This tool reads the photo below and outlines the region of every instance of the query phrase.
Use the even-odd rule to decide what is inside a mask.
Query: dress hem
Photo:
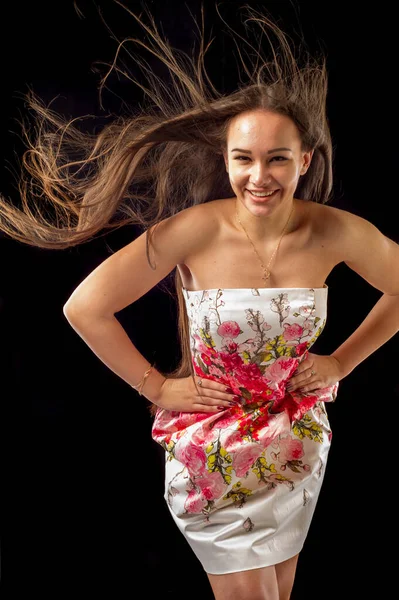
[[[214,571],[208,570],[202,565],[205,572],[209,575],[224,575],[263,568],[276,565],[292,558],[298,554],[303,548],[304,542],[299,543],[296,547],[294,551],[291,547],[289,550],[278,552],[273,551],[273,557],[271,560],[267,560],[263,561],[259,564],[222,571]]]

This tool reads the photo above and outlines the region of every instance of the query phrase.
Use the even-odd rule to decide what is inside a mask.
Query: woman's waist
[[[178,438],[187,431],[202,428],[219,430],[228,428],[243,432],[248,429],[256,433],[275,425],[275,419],[285,420],[287,426],[303,418],[305,414],[313,410],[325,412],[324,403],[334,401],[336,397],[338,384],[307,393],[289,392],[285,389],[280,389],[272,397],[261,392],[252,393],[248,395],[239,395],[239,399],[235,405],[217,413],[191,412],[172,411],[159,408],[156,413],[152,430],[152,436],[157,442],[162,444],[173,438]]]

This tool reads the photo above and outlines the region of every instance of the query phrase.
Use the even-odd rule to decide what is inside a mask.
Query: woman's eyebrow
[[[267,154],[269,154],[278,151],[288,151],[292,152],[293,151],[289,148],[285,147],[278,147],[280,148],[275,148],[268,151],[267,150]],[[232,152],[236,151],[248,154],[252,154],[253,153],[249,150],[242,149],[238,148],[235,148],[230,151]]]

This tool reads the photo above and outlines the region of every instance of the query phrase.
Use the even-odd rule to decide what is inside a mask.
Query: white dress
[[[173,518],[208,574],[222,574],[274,565],[296,555],[303,547],[321,488],[330,446],[331,432],[324,403],[335,400],[338,384],[309,393],[287,392],[286,384],[323,329],[326,321],[328,287],[319,288],[244,288],[189,291],[183,288],[190,328],[192,360],[197,379],[210,379],[227,385],[241,398],[237,405],[216,413],[188,413],[158,409],[152,429],[153,438],[166,450],[165,498]]]

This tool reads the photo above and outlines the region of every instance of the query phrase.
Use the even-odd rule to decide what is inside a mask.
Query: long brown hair
[[[299,181],[296,197],[317,202],[328,202],[332,188],[332,145],[326,114],[327,76],[324,56],[314,58],[303,48],[299,58],[291,41],[269,17],[244,5],[249,36],[245,39],[227,26],[238,51],[242,80],[233,92],[225,95],[217,90],[209,79],[205,66],[205,58],[209,45],[205,40],[204,11],[198,28],[200,43],[195,57],[181,57],[160,34],[149,11],[140,17],[116,1],[132,16],[147,36],[145,41],[141,38],[129,38],[144,52],[149,52],[167,67],[170,77],[168,84],[150,72],[144,59],[136,55],[135,60],[146,76],[147,84],[134,80],[144,94],[144,105],[134,107],[132,113],[114,119],[96,134],[78,129],[79,121],[67,120],[45,105],[31,92],[27,97],[27,103],[34,116],[34,127],[22,127],[27,148],[22,157],[22,169],[19,185],[21,205],[17,207],[4,198],[0,198],[0,229],[11,238],[30,245],[50,249],[63,249],[80,244],[126,224],[140,225],[147,233],[147,251],[150,245],[154,226],[162,220],[190,206],[234,195],[224,168],[223,155],[229,123],[237,114],[254,109],[264,109],[289,116],[299,129],[304,151],[315,150],[309,170]],[[175,274],[175,291],[178,303],[178,323],[182,354],[180,364],[170,376],[183,377],[193,374],[191,361],[189,327],[182,290],[182,282],[177,268]],[[254,40],[267,39],[268,56],[254,45]],[[118,70],[117,57],[124,45],[121,41],[111,70]],[[245,45],[252,51],[244,56],[242,49]],[[103,87],[110,72],[100,82]]]

